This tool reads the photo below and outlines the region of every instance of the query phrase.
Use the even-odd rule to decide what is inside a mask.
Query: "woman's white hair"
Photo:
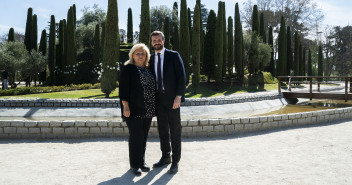
[[[145,51],[146,55],[146,59],[144,63],[145,67],[149,67],[150,52],[148,48],[145,44],[141,43],[138,43],[134,45],[131,49],[129,53],[129,60],[127,60],[124,64],[124,65],[133,64],[135,65],[135,62],[133,58],[133,53],[138,49],[143,49]]]

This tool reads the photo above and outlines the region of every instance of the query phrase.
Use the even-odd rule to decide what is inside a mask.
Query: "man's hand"
[[[126,107],[124,107],[123,115],[128,118],[129,116],[130,118],[130,110],[128,106]]]
[[[176,96],[174,100],[173,107],[171,108],[176,109],[180,108],[181,98],[182,97]]]

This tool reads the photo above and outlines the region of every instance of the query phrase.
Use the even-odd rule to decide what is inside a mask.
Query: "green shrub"
[[[278,83],[278,82],[277,78],[273,77],[271,73],[269,72],[263,72],[264,78],[264,83],[267,84],[273,84]]]

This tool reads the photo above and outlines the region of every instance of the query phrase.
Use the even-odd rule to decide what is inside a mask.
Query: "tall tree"
[[[303,66],[303,76],[306,76],[307,71],[306,68],[306,48],[303,48],[303,54],[302,52],[303,58],[302,64]]]
[[[100,26],[98,23],[95,28],[94,45],[94,52],[93,59],[92,63],[93,61],[93,65],[95,68],[98,64],[99,66],[100,60],[99,60],[100,58],[100,50],[101,52],[100,44],[101,40],[100,42]]]
[[[188,22],[188,21],[187,0],[181,0],[180,20],[180,31],[179,35],[181,39],[182,37],[182,47],[179,48],[180,54],[183,60],[186,73],[186,83],[188,86],[189,81],[189,77],[191,69],[190,68],[190,36]]]
[[[170,18],[168,17],[165,18],[164,28],[165,44],[164,44],[166,48],[170,48]]]
[[[299,49],[299,74],[300,76],[304,76],[304,70],[303,55],[303,49],[302,44],[300,44]]]
[[[180,50],[179,49],[179,28],[178,11],[178,6],[177,2],[174,2],[173,8],[172,19],[172,36],[171,41],[172,49],[176,51]]]
[[[72,7],[73,11],[72,9],[73,13],[73,17],[74,23],[73,21],[74,27],[75,29],[77,24],[76,10],[76,6],[74,3]]]
[[[268,42],[266,40],[266,31],[264,21],[264,14],[263,11],[260,15],[260,35],[262,38],[264,43]]]
[[[231,16],[229,16],[228,19],[228,32],[227,30],[228,38],[228,69],[227,67],[229,76],[231,76],[233,71],[234,61],[234,48],[233,43],[234,45],[233,32],[233,20]]]
[[[214,75],[216,83],[218,84],[222,82],[222,75],[223,55],[223,9],[222,7],[223,5],[221,1],[219,1],[218,6],[218,14],[216,22],[216,31],[215,35],[216,35],[214,51],[215,62]]]
[[[296,31],[294,37],[294,74],[295,76],[299,76],[300,74],[300,56],[299,58],[300,54],[299,54],[300,52],[300,48],[299,50],[300,44],[300,40],[299,36],[298,31]]]
[[[193,36],[192,31],[192,25],[191,12],[189,7],[187,10],[188,20],[188,24],[190,39],[190,50],[192,50],[192,34]]]
[[[118,13],[117,0],[108,0],[108,8],[106,21],[105,26],[105,38],[104,47],[102,72],[101,81],[101,88],[102,92],[106,95],[106,98],[108,98],[112,91],[116,89],[117,85],[116,81],[117,77],[117,72],[118,64],[115,60],[119,58],[119,47],[120,43],[119,38]],[[149,8],[149,0],[148,3]],[[142,15],[143,18],[143,12]],[[149,24],[150,26],[150,21]]]
[[[320,43],[318,51],[318,76],[323,76],[323,57],[322,46]]]
[[[274,51],[273,42],[274,44],[273,39],[273,29],[270,25],[269,29],[268,38],[268,43],[270,46],[272,50],[271,55],[269,70],[268,71],[273,75],[271,76],[276,76],[275,69]]]
[[[64,21],[62,20],[60,20],[59,25],[59,31],[58,35],[59,41],[57,45],[56,46],[56,64],[55,66],[57,67],[56,78],[57,76],[56,82],[55,84],[59,85],[63,85],[63,78],[64,64],[64,60],[67,60],[65,59],[64,58],[64,36],[65,38]]]
[[[32,48],[32,40],[31,42],[32,36],[32,30],[33,10],[32,8],[28,8],[27,17],[25,32],[25,38],[24,43],[28,52],[30,52]]]
[[[258,11],[258,6],[256,5],[253,6],[252,21],[252,32],[256,32],[259,36],[259,22],[258,18],[259,20]]]
[[[48,55],[49,73],[49,84],[54,84],[55,80],[54,76],[55,64],[55,40],[56,40],[55,17],[54,15],[51,15],[50,27],[49,36],[49,46]]]
[[[307,70],[308,76],[313,76],[312,69],[312,58],[311,51],[309,48],[308,53],[308,57]]]
[[[47,45],[47,40],[46,29],[43,29],[41,33],[41,37],[39,47],[39,52],[41,52],[44,57],[46,55]]]
[[[294,69],[293,58],[293,56],[291,38],[291,31],[289,25],[287,28],[287,36],[286,34],[287,38],[287,73],[289,76]]]
[[[14,28],[10,27],[12,28],[9,29],[8,40],[8,41],[12,42],[10,41],[15,41],[15,37]]]
[[[286,31],[285,20],[283,16],[281,18],[281,22],[279,36],[278,54],[278,76],[286,76],[287,74],[287,42]]]
[[[72,6],[71,6],[68,12],[67,17],[66,35],[67,39],[66,38],[67,43],[66,58],[67,66],[66,66],[69,72],[68,77],[66,82],[69,84],[73,83],[74,81],[74,72],[76,64],[76,34],[74,22],[74,10]]]
[[[239,7],[238,3],[236,3],[235,8],[235,45],[235,50],[234,54],[235,60],[235,65],[237,76],[238,79],[242,80],[244,76],[243,54],[243,40],[242,25],[240,15]]]
[[[214,53],[215,40],[216,20],[216,15],[214,11],[215,10],[210,10],[210,11],[207,22],[206,32],[204,44],[204,60],[202,64],[202,68],[204,73],[208,78],[208,80],[209,82],[212,76],[213,78],[215,62]]]
[[[37,43],[38,38],[37,23],[37,16],[38,15],[34,14],[32,20],[32,33],[31,31],[32,37],[31,35],[32,49],[35,49],[33,50],[37,51],[37,46],[38,48]]]
[[[127,42],[129,43],[133,43],[133,23],[132,10],[130,7],[128,10],[128,16],[127,31]]]
[[[200,16],[200,7],[196,4],[194,12],[193,23],[193,28],[192,33],[193,35],[192,39],[193,39],[192,45],[193,43],[192,50],[193,72],[192,81],[193,90],[196,95],[197,91],[200,81],[200,49],[201,51],[200,44],[200,36],[202,29],[200,26],[201,17]]]
[[[225,3],[226,2],[222,2],[222,13],[223,29],[223,56],[222,73],[222,77],[225,77],[226,75],[228,52],[228,48],[227,44],[228,45],[227,37],[226,20]]]
[[[150,46],[150,36],[151,30],[150,13],[149,4],[149,0],[142,0],[141,3],[141,16],[140,27],[139,38],[139,42],[142,43],[147,44],[145,45]]]

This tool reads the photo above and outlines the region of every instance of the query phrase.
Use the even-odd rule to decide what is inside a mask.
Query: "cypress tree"
[[[278,54],[278,76],[286,76],[287,74],[287,44],[286,29],[284,17],[282,15],[281,20],[281,22],[279,36]]]
[[[291,35],[290,26],[288,26],[287,29],[287,73],[289,76],[294,69],[293,60],[292,46],[291,42],[292,38],[291,40]]]
[[[59,41],[57,45],[56,46],[56,69],[57,67],[56,78],[57,76],[56,83],[58,85],[63,85],[63,79],[64,63],[63,59],[64,47],[64,21],[62,20],[60,20],[59,25],[59,33],[58,37]]]
[[[259,56],[258,51],[259,44],[258,42],[257,35],[254,31],[251,35],[251,41],[250,48],[248,54],[248,62],[249,60],[248,68],[248,72],[252,75],[254,75],[258,73],[259,65],[258,54]],[[252,85],[254,85],[253,83]]]
[[[200,24],[201,18],[199,13],[200,11],[200,7],[196,4],[194,12],[193,23],[193,31],[192,29],[193,38],[192,36],[193,41],[192,52],[193,70],[192,83],[194,94],[196,94],[200,81],[200,49],[201,51],[200,44],[200,38],[201,30]]]
[[[242,26],[240,16],[239,7],[238,3],[236,3],[235,8],[235,45],[234,43],[235,50],[234,54],[235,60],[235,66],[238,80],[242,80],[244,76],[243,55],[243,39]]]
[[[14,28],[11,27],[9,30],[8,39],[9,42],[14,41],[15,41],[15,37]]]
[[[303,56],[303,51],[302,44],[300,44],[299,47],[299,64],[300,62],[299,67],[299,74],[300,76],[304,76],[304,71]]]
[[[64,73],[68,74],[68,70],[67,65],[68,67],[67,58],[68,39],[67,34],[67,24],[66,19],[63,19],[63,47],[62,64],[62,73]],[[61,82],[64,83],[64,81]],[[61,79],[64,80],[66,79]]]
[[[50,27],[49,36],[49,46],[48,55],[49,73],[49,84],[54,84],[55,80],[54,76],[55,64],[55,41],[56,37],[55,20],[55,16],[53,15],[51,15]]]
[[[106,95],[106,98],[108,98],[112,91],[116,89],[117,85],[116,81],[117,77],[117,73],[118,63],[116,62],[119,57],[119,47],[120,43],[119,38],[118,13],[117,0],[108,0],[108,8],[106,21],[105,26],[105,38],[104,45],[103,64],[102,68],[103,70],[101,80],[101,88],[102,92]],[[148,5],[149,7],[149,0]],[[143,18],[143,13],[142,16]],[[150,25],[150,20],[149,23]]]
[[[67,17],[67,23],[65,36],[67,37],[66,41],[67,41],[66,60],[69,73],[67,77],[67,83],[70,84],[74,82],[74,73],[76,62],[76,43],[75,34],[74,15],[73,7],[70,7]]]
[[[177,2],[174,2],[173,8],[172,19],[172,36],[171,41],[172,49],[176,51],[180,50],[179,49],[179,35],[178,18],[178,6]]]
[[[37,50],[37,46],[38,48],[37,43],[38,38],[37,23],[37,15],[35,14],[33,15],[32,24],[32,34],[31,32],[32,36],[31,40],[32,44],[32,50],[33,48],[36,52]]]
[[[318,52],[318,76],[323,76],[323,56],[322,47],[323,46],[319,45]]]
[[[74,3],[72,7],[73,9],[73,17],[74,21],[73,25],[74,23],[74,28],[76,28],[76,19],[77,21],[76,14],[76,7]]]
[[[196,3],[199,7],[200,9],[199,13],[200,19],[199,23],[200,25],[200,31],[201,29],[200,36],[200,47],[201,51],[200,56],[200,62],[202,63],[204,60],[204,41],[205,33],[203,27],[202,11],[201,10],[201,1],[199,0],[197,0]]]
[[[150,17],[149,0],[142,0],[141,9],[141,16],[140,27],[139,38],[139,42],[142,43],[147,44],[145,45],[150,46],[150,38],[151,28]]]
[[[25,36],[24,43],[28,52],[30,52],[32,48],[32,40],[31,42],[32,36],[32,23],[33,17],[32,12],[33,14],[33,10],[32,8],[28,8],[27,17],[25,32]]]
[[[264,21],[264,15],[262,12],[260,15],[260,35],[262,38],[264,43],[268,42],[266,40],[266,33]]]
[[[205,36],[204,47],[204,62],[202,63],[202,67],[205,75],[208,77],[208,80],[209,82],[211,78],[214,73],[215,60],[214,55],[215,38],[216,22],[216,15],[214,11],[215,10],[210,10],[207,21],[207,25],[206,29],[207,31]]]
[[[129,43],[133,43],[133,23],[132,10],[130,7],[128,10],[128,19],[127,28],[128,26],[127,31],[127,42]]]
[[[311,51],[309,48],[308,53],[308,59],[307,70],[308,76],[313,76],[312,69],[312,62]]]
[[[170,19],[171,18],[167,17],[165,19],[164,26],[164,30],[165,42],[164,46],[165,44],[165,48],[170,48]]]
[[[231,16],[229,16],[228,19],[228,50],[228,74],[231,75],[232,75],[234,62],[234,48],[233,43],[234,45],[233,34],[233,20]]]
[[[258,9],[257,5],[255,5],[253,6],[252,19],[252,32],[257,32],[255,33],[259,34],[259,22],[258,17],[259,19],[258,13]]]
[[[99,64],[100,52],[101,51],[100,46],[100,27],[98,23],[95,28],[94,45],[93,62],[93,66],[97,66]]]
[[[43,29],[41,35],[40,43],[39,48],[39,52],[41,52],[44,57],[46,55],[47,45],[47,40],[46,29]]]
[[[225,2],[222,2],[222,13],[223,29],[223,55],[222,72],[222,77],[225,77],[226,75],[228,53],[228,49],[227,32],[226,25],[225,6]]]
[[[294,41],[294,74],[295,76],[299,76],[300,74],[300,61],[299,63],[300,57],[299,58],[300,49],[299,51],[300,42],[299,35],[297,31],[295,32]]]
[[[100,51],[100,63],[98,64],[102,65],[102,62],[104,50],[105,43],[104,45],[105,41],[105,22],[104,20],[101,24],[102,30],[100,42],[100,46],[101,50]]]
[[[191,17],[190,8],[187,9],[188,15],[188,25],[189,29],[190,43],[190,51],[192,48],[192,34],[193,36],[192,31],[192,22]]]
[[[306,76],[306,71],[307,73],[306,66],[306,48],[303,48],[303,63],[302,61],[303,67],[303,76]]]
[[[186,0],[181,0],[180,20],[180,30],[179,37],[182,38],[182,47],[179,48],[180,52],[180,54],[183,60],[186,73],[186,84],[187,86],[189,82],[190,68],[190,36],[188,22],[187,2]]]
[[[221,0],[218,4],[218,14],[216,22],[216,32],[215,34],[217,38],[215,40],[214,54],[215,62],[214,75],[216,83],[218,83],[218,84],[222,82],[222,73],[223,55],[223,12],[222,3]]]
[[[276,76],[275,69],[274,53],[273,42],[274,44],[273,39],[273,29],[270,25],[269,29],[268,42],[268,43],[270,46],[272,50],[271,54],[270,65],[269,69],[268,71],[273,75],[271,76]]]

